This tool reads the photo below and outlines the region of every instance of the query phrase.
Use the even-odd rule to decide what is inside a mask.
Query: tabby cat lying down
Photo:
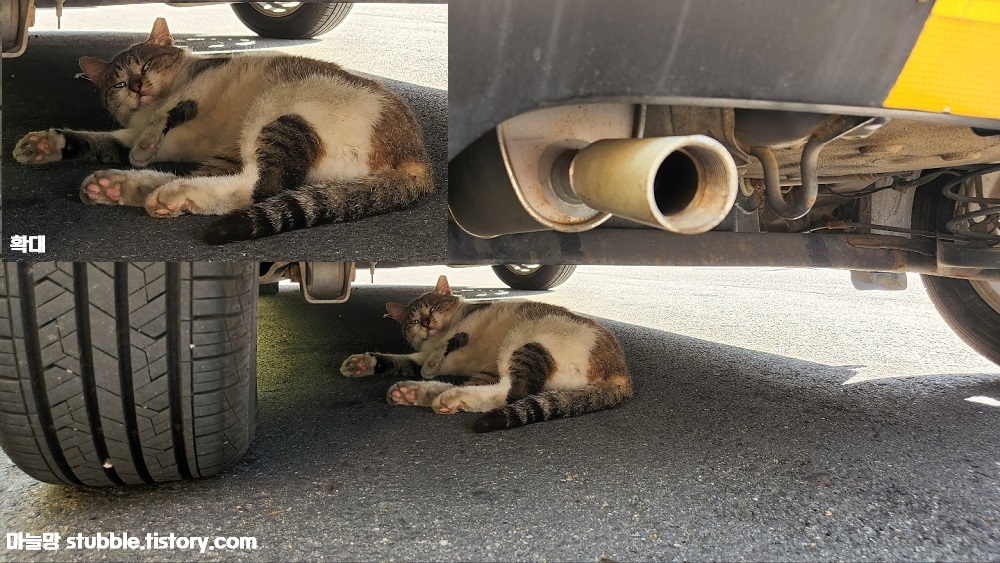
[[[401,325],[404,336],[417,352],[405,355],[370,353],[352,355],[343,362],[340,373],[348,377],[383,375],[415,378],[422,375],[423,380],[399,382],[389,388],[386,400],[397,405],[430,406],[436,413],[487,412],[472,425],[476,432],[489,432],[562,417],[575,416],[613,407],[632,395],[631,381],[621,347],[611,332],[596,322],[552,305],[520,300],[489,302],[468,302],[452,294],[445,275],[440,277],[434,290],[405,306],[389,302],[387,312]],[[439,375],[469,377],[469,384],[461,386],[430,380]]]
[[[99,88],[104,105],[124,128],[109,133],[52,129],[30,133],[16,143],[15,160],[30,165],[73,159],[144,167],[154,162],[195,162],[200,167],[188,178],[150,170],[102,170],[85,178],[79,192],[84,203],[144,207],[152,217],[167,218],[184,213],[226,215],[211,226],[205,238],[212,245],[260,237],[326,222],[343,221],[403,208],[433,191],[432,174],[419,126],[406,102],[377,82],[348,73],[336,64],[276,53],[200,56],[174,45],[164,18],[158,18],[148,39],[116,55],[109,63],[89,56],[79,59],[84,74]]]

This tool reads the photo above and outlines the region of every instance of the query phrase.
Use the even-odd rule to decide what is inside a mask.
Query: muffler
[[[583,232],[599,226],[614,215],[680,233],[701,233],[712,229],[724,220],[733,207],[738,191],[736,166],[731,152],[709,135],[699,135],[643,138],[644,107],[627,104],[582,104],[547,108],[518,115],[499,125],[493,134],[484,135],[452,159],[449,166],[449,208],[454,222],[470,235],[485,238],[550,229],[566,233]]]
[[[709,231],[725,219],[734,204],[738,189],[738,175],[733,157],[721,143],[705,135],[632,139],[612,139],[596,141],[577,151],[568,151],[557,158],[553,166],[551,181],[553,193],[569,203],[581,203],[590,208],[677,233],[696,234]]]

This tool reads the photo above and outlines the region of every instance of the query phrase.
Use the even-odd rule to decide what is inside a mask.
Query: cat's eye
[[[114,88],[119,88],[117,89],[123,88],[127,85],[126,84],[125,82],[120,82],[116,84],[115,83]]]
[[[151,61],[147,61],[142,67],[142,68],[141,72],[145,73],[147,71],[151,64]]]
[[[420,321],[416,319],[410,321],[410,324],[413,325],[419,324]]]

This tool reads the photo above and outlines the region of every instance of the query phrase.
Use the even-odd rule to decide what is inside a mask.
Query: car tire
[[[521,290],[547,290],[558,286],[568,280],[575,270],[577,265],[530,265],[511,264],[507,265],[495,265],[491,267],[498,278],[511,288]]]
[[[247,449],[256,427],[256,351],[257,265],[252,263],[19,263],[3,264],[0,270],[0,445],[14,463],[31,476],[47,483],[99,486],[153,483],[214,475],[237,462]]]
[[[933,304],[944,320],[963,341],[976,351],[991,361],[1000,364],[1000,282],[975,281],[927,275],[921,275],[922,281]],[[954,214],[955,202],[945,197],[942,192],[943,185],[953,177],[946,175],[919,188],[915,194],[911,225],[916,229],[940,232],[947,232],[945,224]]]
[[[329,32],[343,21],[353,7],[353,3],[302,3],[284,13],[264,7],[273,6],[278,3],[254,2],[231,3],[232,9],[243,24],[262,37],[282,39],[307,39]]]

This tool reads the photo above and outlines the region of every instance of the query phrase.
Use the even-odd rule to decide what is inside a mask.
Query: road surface
[[[201,481],[122,490],[82,490],[36,483],[0,460],[0,530],[18,532],[166,534],[257,537],[260,549],[193,555],[171,550],[140,555],[155,560],[574,560],[997,560],[1000,554],[1000,370],[964,346],[938,318],[915,276],[904,293],[864,293],[853,290],[844,271],[581,267],[566,284],[549,293],[529,294],[506,291],[487,268],[421,268],[377,271],[375,286],[362,271],[351,300],[343,305],[307,306],[290,286],[261,302],[259,371],[260,416],[257,437],[245,461],[222,476]],[[383,399],[389,380],[347,380],[336,373],[345,355],[366,350],[405,350],[394,323],[382,317],[386,300],[407,301],[432,285],[441,272],[468,298],[521,296],[569,306],[604,321],[622,341],[635,382],[636,398],[617,409],[483,436],[467,430],[474,415],[438,416],[425,409],[389,406]],[[136,554],[66,552],[33,554],[37,559],[118,559]],[[23,559],[29,554],[0,550],[0,558]]]

